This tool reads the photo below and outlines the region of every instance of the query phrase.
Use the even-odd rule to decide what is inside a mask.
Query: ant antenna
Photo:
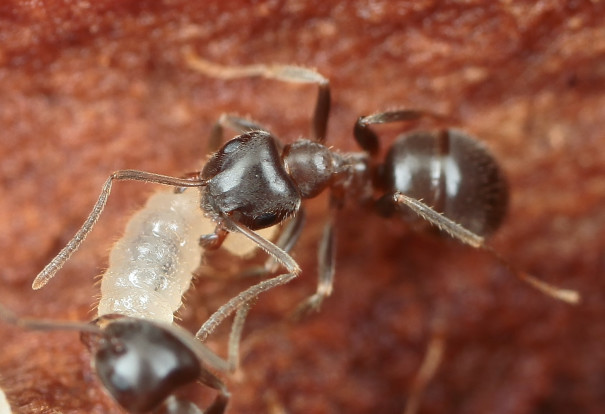
[[[24,318],[19,317],[5,307],[4,305],[0,304],[0,318],[13,325],[34,330],[63,330],[85,332],[96,334],[102,334],[102,329],[97,326],[91,324],[78,322],[66,321],[60,321],[40,319]]]

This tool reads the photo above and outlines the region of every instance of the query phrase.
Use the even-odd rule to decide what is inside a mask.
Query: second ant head
[[[108,323],[100,333],[83,333],[83,341],[91,348],[93,355],[94,367],[101,382],[112,397],[123,407],[133,413],[141,413],[150,411],[158,407],[177,389],[186,384],[194,382],[201,374],[200,362],[194,351],[177,336],[174,327],[164,326],[146,320],[130,318],[119,318]]]

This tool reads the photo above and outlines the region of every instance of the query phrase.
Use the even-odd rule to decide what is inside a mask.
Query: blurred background
[[[53,281],[41,291],[30,290],[32,279],[81,226],[109,173],[126,168],[176,175],[199,169],[206,159],[207,139],[213,123],[224,111],[257,119],[286,142],[308,135],[317,88],[259,79],[221,81],[193,72],[184,62],[182,48],[189,45],[202,57],[223,64],[282,63],[314,67],[331,80],[333,103],[327,142],[342,151],[357,151],[351,129],[358,116],[395,108],[420,108],[450,115],[458,127],[476,136],[492,149],[509,179],[511,197],[508,218],[490,243],[511,265],[560,286],[579,290],[584,300],[578,307],[558,302],[520,283],[496,257],[429,232],[415,232],[400,220],[385,220],[351,203],[337,215],[336,288],[319,313],[294,323],[286,318],[297,303],[315,290],[318,241],[327,212],[324,197],[307,203],[308,221],[294,254],[304,272],[298,280],[259,297],[244,331],[241,373],[227,380],[233,396],[227,413],[404,413],[429,343],[439,322],[444,340],[444,358],[420,398],[418,413],[600,413],[605,403],[605,279],[605,141],[605,5],[600,1],[310,1],[79,1],[48,0],[36,2],[4,1],[0,10],[0,301],[20,315],[73,320],[92,320],[99,292],[95,280],[107,265],[107,254],[129,217],[156,188],[142,183],[118,183],[94,232]],[[16,413],[117,413],[121,411],[103,392],[90,369],[89,354],[74,332],[28,332],[0,322],[0,383]],[[225,270],[199,279],[186,297],[180,323],[193,332],[223,302],[252,283]],[[406,126],[394,125],[377,128],[386,147]],[[209,345],[224,354],[227,326],[209,339]],[[200,386],[186,390],[203,405],[214,395]]]

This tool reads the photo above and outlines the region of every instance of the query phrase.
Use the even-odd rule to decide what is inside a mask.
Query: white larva
[[[213,228],[211,221],[204,216],[199,206],[199,195],[197,191],[186,191],[179,194],[168,192],[157,192],[151,196],[144,207],[133,215],[126,227],[124,235],[113,247],[109,259],[109,267],[102,277],[101,288],[101,298],[98,309],[98,316],[114,313],[172,324],[173,314],[181,305],[181,297],[191,283],[192,273],[200,263],[201,251],[198,243],[200,235],[210,233]]]
[[[98,308],[98,316],[115,313],[127,316],[147,319],[170,324],[173,320],[173,315],[182,304],[182,296],[189,286],[195,269],[199,266],[203,251],[199,245],[199,236],[213,232],[215,224],[205,216],[199,206],[199,191],[189,190],[181,193],[162,191],[153,194],[142,209],[136,212],[127,224],[123,237],[115,243],[110,253],[108,270],[102,275],[101,288],[101,298]],[[238,233],[234,233],[220,246],[236,256],[247,256],[257,248],[256,244]],[[276,227],[269,229],[270,234],[276,231]]]

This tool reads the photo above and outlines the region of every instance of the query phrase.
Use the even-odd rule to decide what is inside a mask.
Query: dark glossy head
[[[508,191],[505,178],[496,161],[483,144],[462,132],[455,130],[443,131],[420,131],[404,135],[398,139],[388,151],[382,173],[380,183],[389,194],[398,191],[422,201],[478,235],[489,235],[499,227],[506,213],[508,200]]]
[[[156,408],[180,386],[193,382],[200,377],[201,371],[200,362],[195,353],[166,327],[145,320],[130,318],[124,318],[110,322],[95,345],[94,365],[99,378],[107,390],[120,405],[130,412],[135,413],[147,412]]]
[[[202,209],[216,216],[229,215],[234,220],[253,230],[264,228],[277,224],[297,211],[300,205],[301,197],[295,184],[286,172],[274,138],[266,131],[253,131],[241,135],[231,140],[212,156],[203,169],[201,178],[210,180],[208,184],[202,191]]]

